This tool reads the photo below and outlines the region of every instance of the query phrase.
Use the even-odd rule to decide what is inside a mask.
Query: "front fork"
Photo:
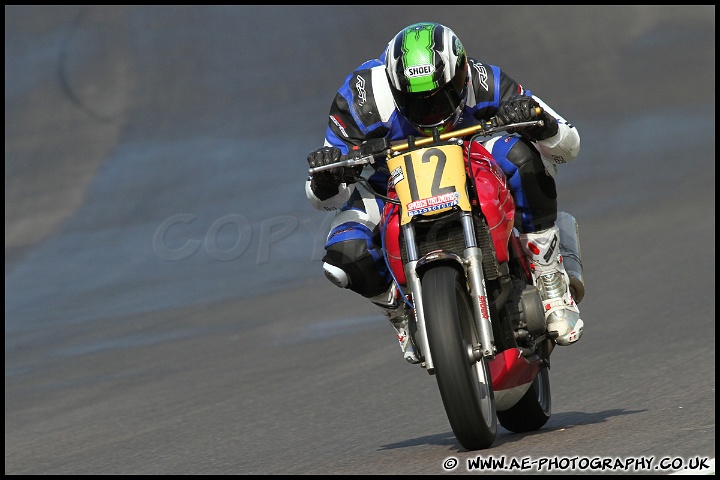
[[[461,212],[461,220],[466,247],[462,257],[452,254],[437,252],[433,252],[420,259],[415,234],[414,226],[411,221],[403,226],[403,231],[408,260],[404,267],[406,279],[411,292],[416,321],[416,329],[415,340],[424,357],[424,366],[430,374],[434,372],[434,366],[427,336],[422,295],[422,287],[418,269],[432,261],[452,259],[457,261],[462,265],[468,280],[473,308],[475,325],[480,337],[480,345],[473,345],[473,360],[477,361],[484,357],[491,361],[496,353],[490,316],[490,311],[482,267],[482,252],[477,245],[472,214],[468,212]]]

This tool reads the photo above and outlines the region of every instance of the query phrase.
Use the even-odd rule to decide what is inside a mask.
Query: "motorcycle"
[[[409,324],[410,335],[422,367],[435,376],[447,417],[457,441],[467,450],[489,449],[496,439],[498,423],[511,432],[521,433],[540,429],[551,417],[550,356],[555,344],[546,328],[542,302],[531,273],[532,267],[521,249],[518,230],[514,228],[515,204],[503,172],[478,139],[511,129],[543,124],[541,120],[503,125],[499,119],[494,118],[471,127],[423,138],[409,137],[401,143],[392,144],[385,138],[369,140],[334,164],[309,169],[310,174],[331,168],[346,167],[358,170],[385,157],[389,177],[387,196],[376,192],[360,174],[356,181],[385,201],[381,223],[381,237],[386,261],[396,286],[411,312]],[[561,250],[569,276],[581,282],[573,282],[575,301],[581,300],[582,272],[575,218],[560,211],[557,224],[561,227]]]

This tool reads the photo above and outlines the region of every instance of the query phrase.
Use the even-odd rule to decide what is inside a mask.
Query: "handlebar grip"
[[[488,121],[489,127],[501,127],[505,125],[505,124],[499,117],[495,116]],[[531,118],[536,119],[541,116],[543,112],[543,108],[539,106],[534,108],[531,112]]]

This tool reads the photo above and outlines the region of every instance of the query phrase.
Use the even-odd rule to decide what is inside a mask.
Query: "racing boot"
[[[560,252],[560,234],[559,229],[556,225],[548,229],[533,233],[525,233],[520,235],[521,245],[530,261],[535,285],[538,288],[543,305],[547,330],[552,335],[556,332],[555,342],[562,346],[570,345],[580,339],[583,331],[583,322],[580,318],[577,305],[570,290],[570,279],[563,264],[562,256]]]
[[[397,338],[404,357],[406,361],[412,364],[421,363],[417,356],[409,330],[409,308],[400,296],[399,292],[394,282],[386,293],[370,298],[371,302],[379,307],[397,333]]]

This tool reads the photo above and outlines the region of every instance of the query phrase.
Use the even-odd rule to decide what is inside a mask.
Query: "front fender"
[[[427,254],[419,259],[416,266],[416,271],[421,278],[423,274],[431,265],[433,266],[438,264],[438,262],[452,266],[458,269],[464,274],[464,268],[465,262],[463,258],[456,254],[443,251],[435,251]]]

